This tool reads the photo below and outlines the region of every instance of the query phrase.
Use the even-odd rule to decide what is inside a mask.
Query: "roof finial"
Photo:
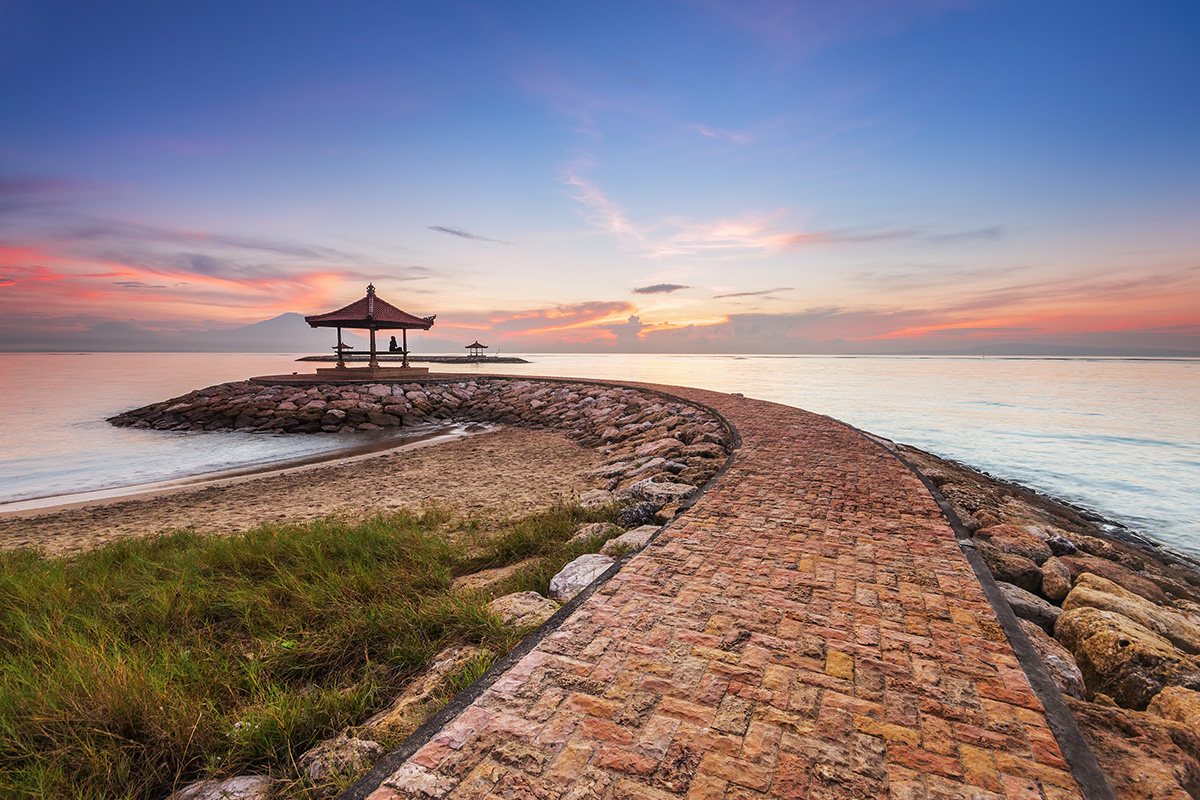
[[[375,292],[375,288],[372,283],[368,283],[367,291],[368,295],[373,295]]]

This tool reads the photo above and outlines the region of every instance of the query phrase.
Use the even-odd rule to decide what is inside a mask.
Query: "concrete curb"
[[[974,544],[970,534],[942,493],[917,467],[896,451],[884,446],[922,482],[942,511],[955,534],[961,548],[976,576],[1034,692],[1042,704],[1049,725],[1078,785],[1086,800],[1118,800],[1116,795],[1087,740],[1079,729],[1074,716],[1057,685],[1053,681]],[[879,443],[878,438],[868,435],[868,439]]]

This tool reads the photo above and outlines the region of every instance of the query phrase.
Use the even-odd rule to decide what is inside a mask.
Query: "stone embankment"
[[[1045,665],[1063,693],[1118,795],[1124,798],[1200,798],[1200,571],[1190,562],[1077,509],[910,448],[900,448],[949,501]]]
[[[109,419],[113,425],[168,431],[232,431],[248,433],[307,433],[376,430],[455,422],[489,422],[561,431],[584,446],[601,449],[607,460],[598,470],[587,475],[597,487],[580,498],[586,507],[618,501],[635,501],[622,510],[622,523],[632,528],[650,521],[658,514],[667,519],[723,465],[733,437],[728,425],[706,408],[650,392],[628,388],[583,383],[495,378],[491,379],[452,379],[348,386],[267,384],[240,382],[221,384],[119,414]]]

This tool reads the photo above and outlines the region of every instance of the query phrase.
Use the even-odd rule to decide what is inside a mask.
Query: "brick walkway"
[[[379,786],[369,798],[695,798],[993,798],[1062,800],[1081,797],[1041,709],[945,519],[920,481],[889,453],[837,422],[785,406],[698,390],[654,386],[718,409],[737,427],[744,441],[731,467],[695,506],[586,601],[575,613]]]

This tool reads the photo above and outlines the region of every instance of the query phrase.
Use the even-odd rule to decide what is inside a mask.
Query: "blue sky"
[[[437,313],[439,341],[496,340],[506,351],[583,349],[703,352],[948,351],[987,342],[1109,347],[1115,350],[1200,349],[1200,6],[1193,2],[814,2],[98,4],[0,1],[0,245],[0,349],[87,339],[103,350],[102,327],[116,321],[147,336],[245,325],[288,311],[323,312],[357,299],[370,280],[387,300],[418,315]]]

